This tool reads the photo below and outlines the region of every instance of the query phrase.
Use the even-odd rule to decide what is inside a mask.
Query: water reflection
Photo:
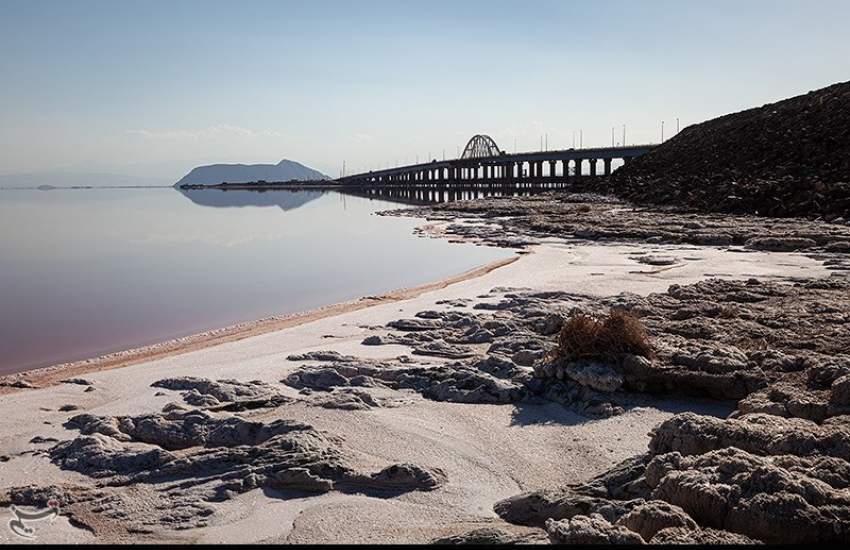
[[[397,207],[392,202],[319,191],[275,191],[267,192],[204,190],[179,193],[170,188],[138,189],[0,191],[0,374],[125,349],[238,322],[292,312],[420,284],[455,274],[512,254],[500,249],[452,244],[440,239],[422,239],[413,234],[420,220],[375,216],[376,212]]]
[[[297,209],[312,201],[316,200],[327,192],[322,190],[310,191],[275,190],[264,191],[260,190],[255,191],[250,190],[188,189],[177,188],[179,192],[197,205],[213,207],[263,207],[276,206],[285,211]]]
[[[507,197],[530,196],[555,189],[546,185],[493,185],[491,186],[461,186],[433,187],[395,186],[352,188],[340,190],[343,194],[404,204],[420,206],[465,200],[471,200],[490,197]]]

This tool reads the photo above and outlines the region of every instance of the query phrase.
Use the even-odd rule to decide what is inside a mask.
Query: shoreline
[[[451,285],[480,277],[517,261],[522,255],[532,253],[525,251],[508,258],[494,261],[461,273],[414,287],[395,289],[376,296],[364,296],[347,301],[335,303],[291,314],[263,318],[234,324],[144,346],[119,351],[89,358],[32,369],[0,376],[0,396],[31,389],[36,389],[55,385],[66,379],[92,373],[116,369],[200,350],[309,323],[315,321],[380,305],[417,297],[428,292],[445,288]],[[23,382],[34,387],[12,386],[17,382]]]

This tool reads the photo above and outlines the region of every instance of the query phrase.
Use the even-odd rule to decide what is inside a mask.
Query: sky
[[[708,2],[660,0],[312,1],[93,1],[0,0],[0,174],[55,171],[104,172],[178,179],[193,166],[214,163],[275,163],[287,157],[336,177],[344,164],[348,173],[457,155],[472,134],[489,133],[504,150],[535,150],[548,135],[548,148],[609,145],[621,141],[625,124],[627,143],[659,142],[663,120],[667,138],[680,127],[850,79],[850,2],[843,0],[715,0]]]

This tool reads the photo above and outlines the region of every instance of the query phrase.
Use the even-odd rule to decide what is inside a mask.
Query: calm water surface
[[[156,342],[238,322],[294,312],[447,277],[512,254],[507,251],[417,237],[411,233],[420,220],[375,216],[375,212],[399,206],[393,203],[318,191],[281,191],[265,192],[208,190],[182,193],[172,189],[106,189],[102,190],[0,190],[0,374],[84,358]]]

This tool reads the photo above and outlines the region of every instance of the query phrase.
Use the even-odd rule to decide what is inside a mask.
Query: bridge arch
[[[467,144],[462,155],[461,159],[471,159],[484,158],[498,156],[502,153],[498,146],[490,136],[478,134],[472,137]]]

